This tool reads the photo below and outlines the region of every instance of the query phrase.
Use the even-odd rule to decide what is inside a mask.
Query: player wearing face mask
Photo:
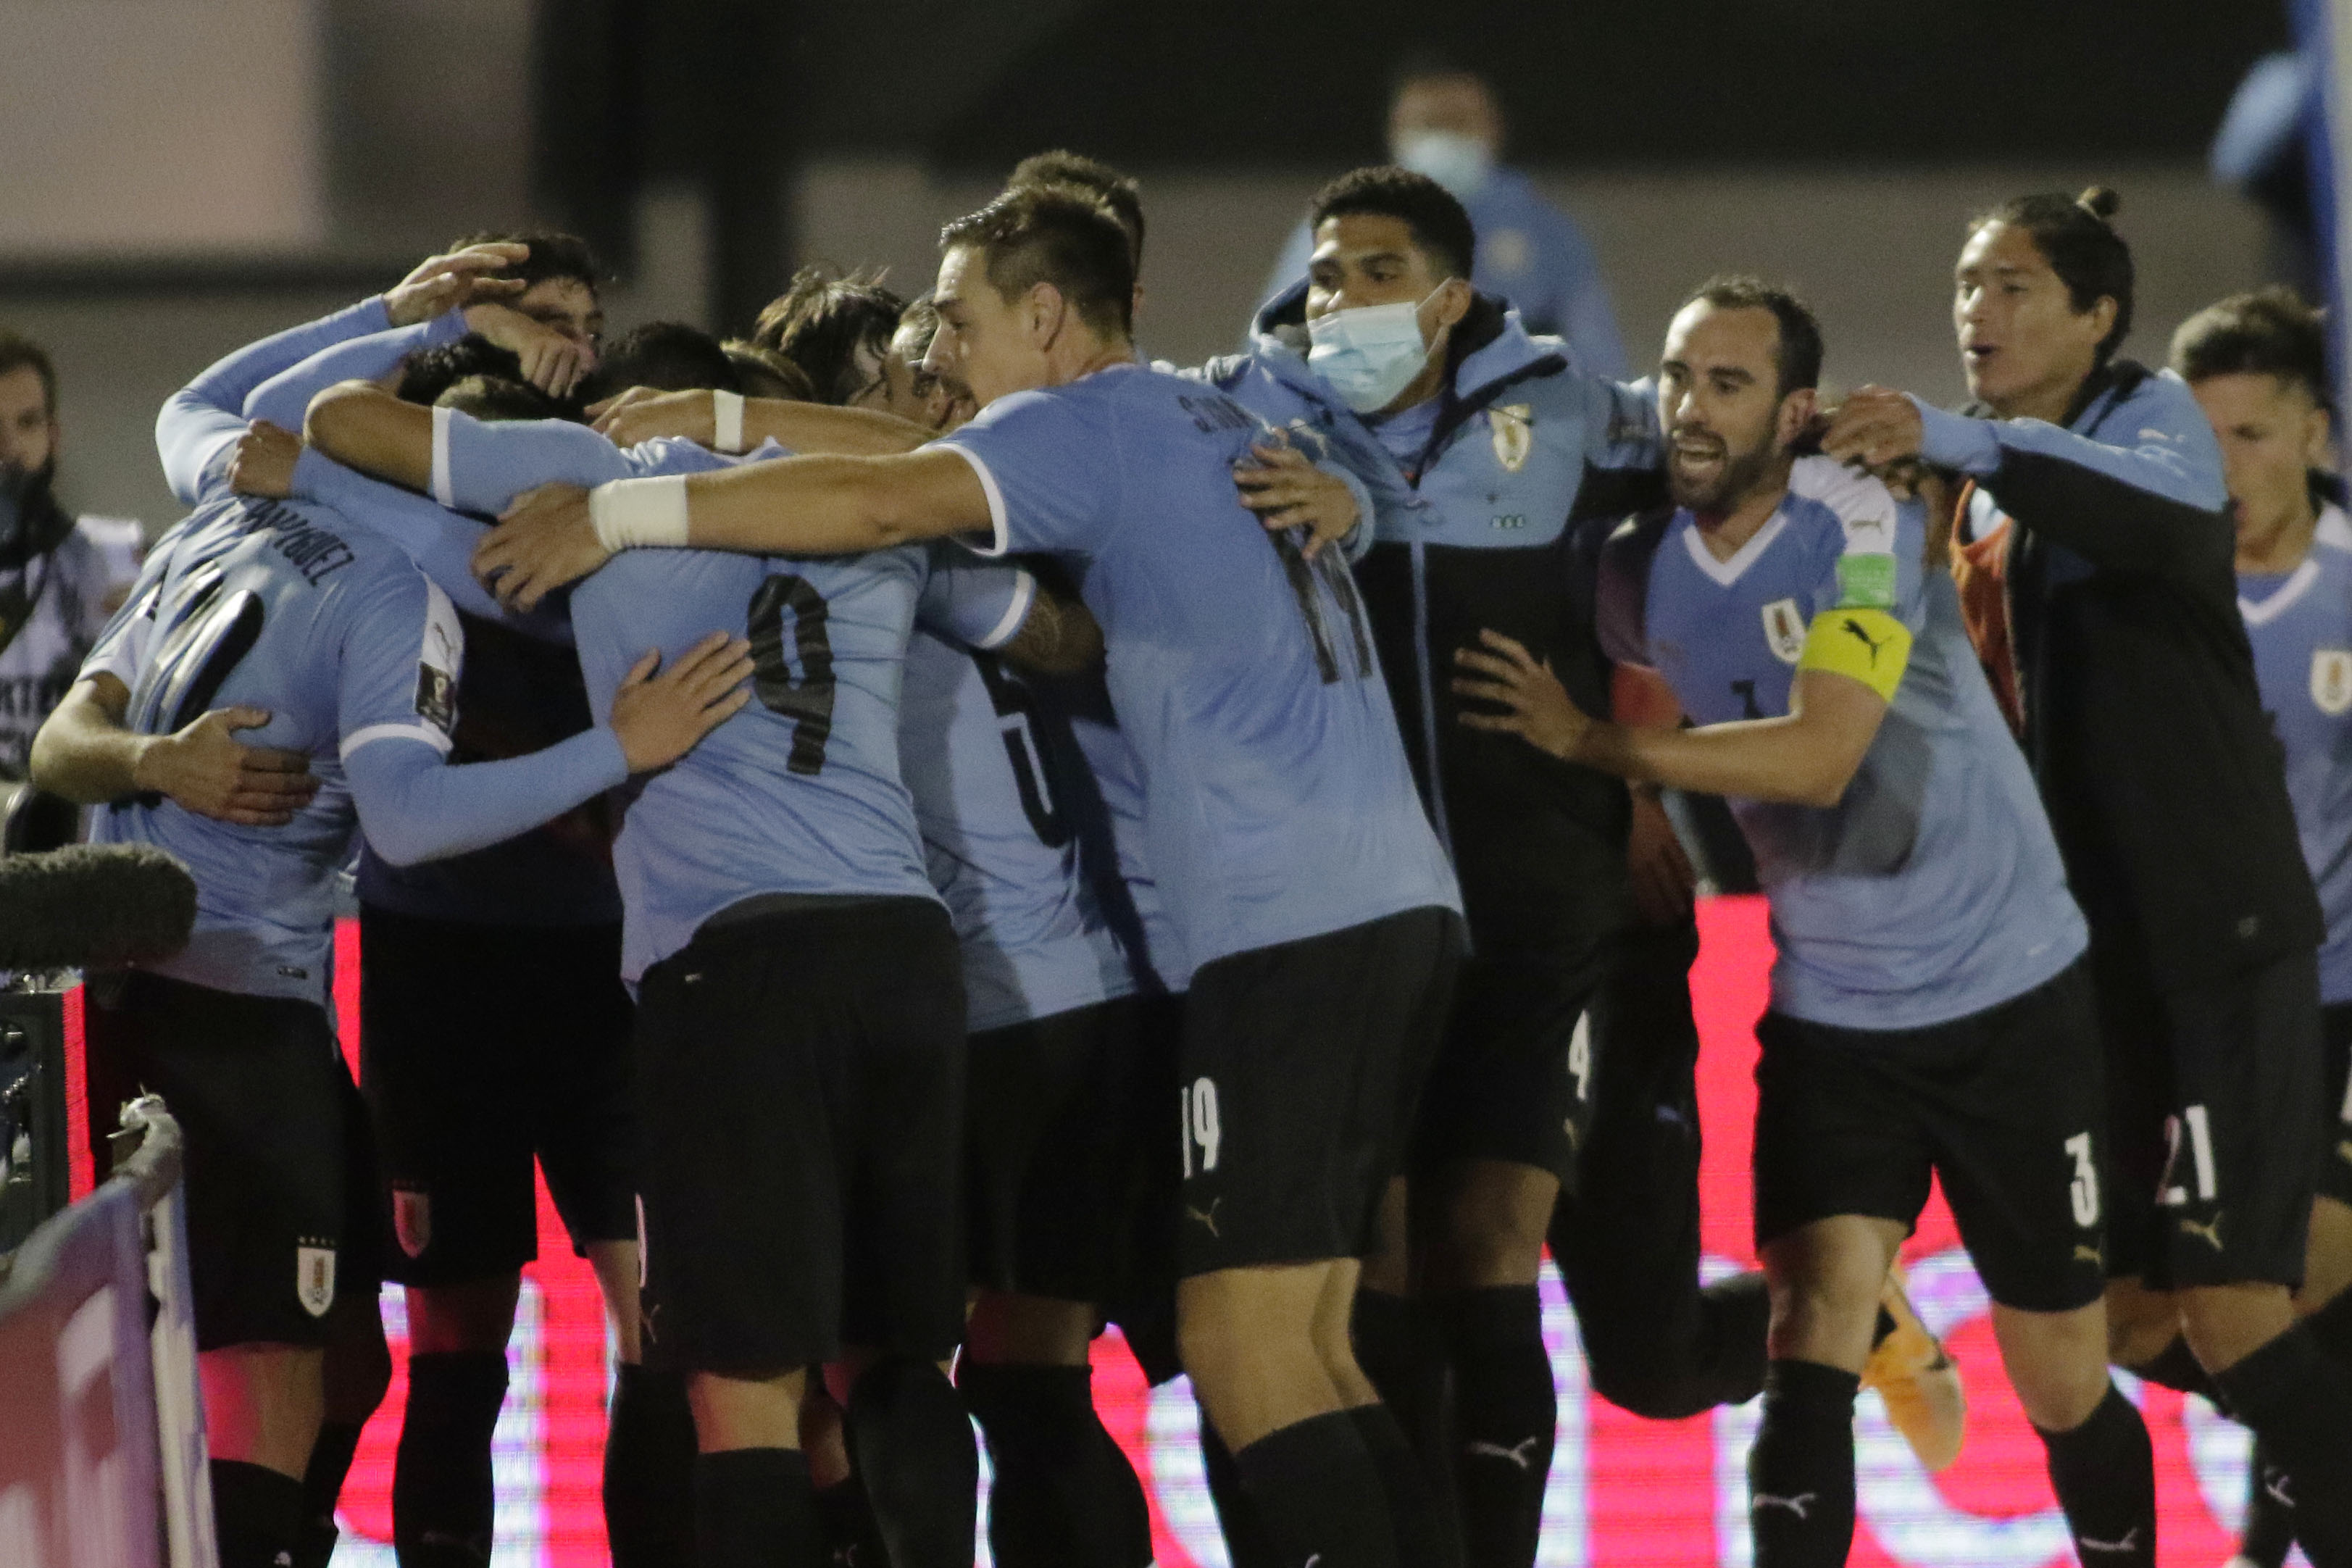
[[[1478,290],[1505,300],[1520,311],[1530,331],[1563,337],[1581,367],[1604,375],[1623,375],[1627,364],[1604,279],[1591,247],[1572,218],[1548,201],[1523,173],[1496,163],[1506,128],[1493,89],[1481,77],[1432,56],[1407,60],[1398,72],[1389,116],[1389,150],[1392,163],[1434,180],[1465,205],[1476,234],[1478,256],[1471,281]],[[1282,293],[1304,277],[1317,245],[1311,226],[1303,222],[1287,241],[1266,283],[1265,297]]]

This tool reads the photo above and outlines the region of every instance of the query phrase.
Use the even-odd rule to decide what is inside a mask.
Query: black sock
[[[1305,1568],[1320,1557],[1320,1568],[1400,1568],[1386,1487],[1349,1412],[1339,1411],[1311,1417],[1280,1428],[1234,1452],[1234,1469],[1255,1518],[1262,1521],[1280,1568]]]
[[[2184,1338],[2176,1336],[2161,1353],[2151,1360],[2127,1369],[2144,1380],[2180,1393],[2197,1394],[2218,1405],[2222,1398],[2215,1384],[2191,1352]]]
[[[2352,1372],[2326,1354],[2300,1324],[2287,1330],[2214,1378],[2237,1418],[2258,1435],[2284,1477],[2295,1513],[2295,1537],[2316,1568],[2352,1568]]]
[[[294,1557],[294,1568],[326,1568],[339,1533],[335,1522],[336,1506],[361,1437],[363,1423],[327,1422],[320,1426],[302,1483],[303,1510],[299,1542]]]
[[[2294,1540],[2294,1511],[2292,1505],[2292,1489],[2283,1472],[2270,1458],[2264,1442],[2256,1438],[2250,1460],[2249,1496],[2238,1554],[2262,1568],[2281,1568]]]
[[[1431,1304],[1443,1335],[1454,1378],[1454,1468],[1465,1562],[1473,1568],[1524,1568],[1535,1558],[1558,1415],[1552,1370],[1542,1335],[1540,1297],[1535,1285],[1465,1290],[1435,1298]]]
[[[993,1468],[989,1534],[994,1561],[1007,1568],[1065,1564],[1072,1568],[1144,1568],[1152,1561],[1149,1507],[1133,1468],[1095,1413],[1088,1366],[990,1365],[966,1360],[959,1368],[959,1386],[986,1440]]]
[[[1244,1493],[1232,1453],[1215,1432],[1204,1410],[1197,1403],[1199,1441],[1208,1489],[1216,1510],[1232,1568],[1279,1568],[1279,1557],[1253,1501]]]
[[[854,1468],[844,1480],[814,1491],[817,1523],[826,1562],[839,1568],[888,1568],[888,1556],[863,1485]]]
[[[1774,1359],[1767,1368],[1760,1427],[1749,1456],[1750,1520],[1757,1568],[1842,1568],[1850,1552],[1855,1519],[1855,1480],[1852,1414],[1859,1376],[1833,1367],[1799,1360]]]
[[[857,1379],[846,1409],[846,1431],[852,1460],[863,1480],[893,1568],[936,1568],[941,1564],[971,1567],[975,1530],[979,1460],[967,1412],[952,1384],[929,1362],[899,1356],[877,1363]]]
[[[1360,1287],[1351,1309],[1351,1339],[1358,1363],[1395,1417],[1444,1507],[1452,1509],[1453,1468],[1448,1430],[1446,1349],[1433,1315],[1419,1301]]]
[[[392,1500],[395,1544],[404,1568],[479,1568],[491,1552],[495,1499],[490,1454],[491,1439],[507,1385],[508,1371],[503,1352],[429,1352],[411,1357],[407,1399],[396,1456]]]
[[[603,1468],[603,1502],[614,1568],[667,1568],[694,1562],[694,1481],[697,1437],[683,1376],[672,1370],[623,1363],[616,1367]]]
[[[303,1505],[302,1482],[268,1468],[247,1462],[215,1458],[208,1461],[220,1568],[289,1568],[300,1532]]]
[[[698,1455],[693,1465],[693,1527],[696,1545],[695,1568],[817,1568],[824,1562],[817,1536],[807,1460],[799,1450],[761,1447],[727,1450]]]
[[[2078,1560],[2086,1568],[2155,1568],[2157,1520],[2152,1450],[2146,1426],[2137,1407],[2110,1384],[2104,1399],[2086,1420],[2070,1430],[2056,1433],[2035,1428],[2046,1448],[2049,1476],[2075,1542]]]
[[[1395,1538],[1397,1560],[1402,1568],[1463,1568],[1463,1547],[1454,1521],[1440,1509],[1420,1464],[1391,1411],[1383,1405],[1377,1404],[1350,1409],[1358,1435],[1382,1481]],[[1533,1561],[1531,1541],[1528,1563]]]

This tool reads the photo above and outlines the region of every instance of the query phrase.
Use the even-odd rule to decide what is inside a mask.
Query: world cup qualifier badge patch
[[[2310,675],[2310,696],[2319,710],[2331,717],[2340,716],[2352,708],[2352,651],[2323,648],[2314,651]]]
[[[1507,472],[1517,473],[1523,468],[1532,452],[1532,405],[1528,404],[1492,406],[1487,412],[1495,457]]]
[[[1793,666],[1798,664],[1803,653],[1807,637],[1806,620],[1795,598],[1780,598],[1762,606],[1761,616],[1768,644],[1775,657],[1784,663]]]
[[[323,1318],[331,1307],[335,1297],[336,1253],[334,1247],[305,1241],[297,1247],[297,1295],[305,1311],[314,1318]]]

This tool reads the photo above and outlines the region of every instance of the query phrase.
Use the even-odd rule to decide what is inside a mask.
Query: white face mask
[[[1483,184],[1493,164],[1492,153],[1483,140],[1462,132],[1435,130],[1417,130],[1400,133],[1392,142],[1392,154],[1396,164],[1436,181],[1458,199],[1466,199]]]
[[[1350,409],[1360,414],[1375,413],[1395,400],[1423,369],[1430,354],[1420,327],[1419,311],[1437,291],[1417,304],[1399,302],[1331,311],[1307,321],[1310,342],[1307,362],[1335,390]]]

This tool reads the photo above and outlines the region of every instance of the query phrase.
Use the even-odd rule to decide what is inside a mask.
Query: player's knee
[[[2030,1422],[2045,1432],[2070,1432],[2091,1415],[2105,1397],[2109,1384],[2105,1313],[2096,1305],[2072,1312],[2031,1312],[1995,1307],[1992,1321],[2006,1372]]]
[[[1534,1167],[1499,1162],[1475,1162],[1458,1173],[1449,1184],[1426,1247],[1433,1282],[1439,1289],[1472,1289],[1528,1283],[1535,1280],[1559,1188],[1555,1177]]]
[[[1714,1401],[1663,1346],[1633,1342],[1629,1337],[1587,1331],[1584,1348],[1591,1389],[1608,1402],[1631,1414],[1649,1420],[1677,1420],[1697,1415],[1712,1407]]]
[[[409,1288],[406,1291],[411,1353],[462,1352],[503,1350],[512,1331],[520,1289],[520,1273],[456,1284]]]

